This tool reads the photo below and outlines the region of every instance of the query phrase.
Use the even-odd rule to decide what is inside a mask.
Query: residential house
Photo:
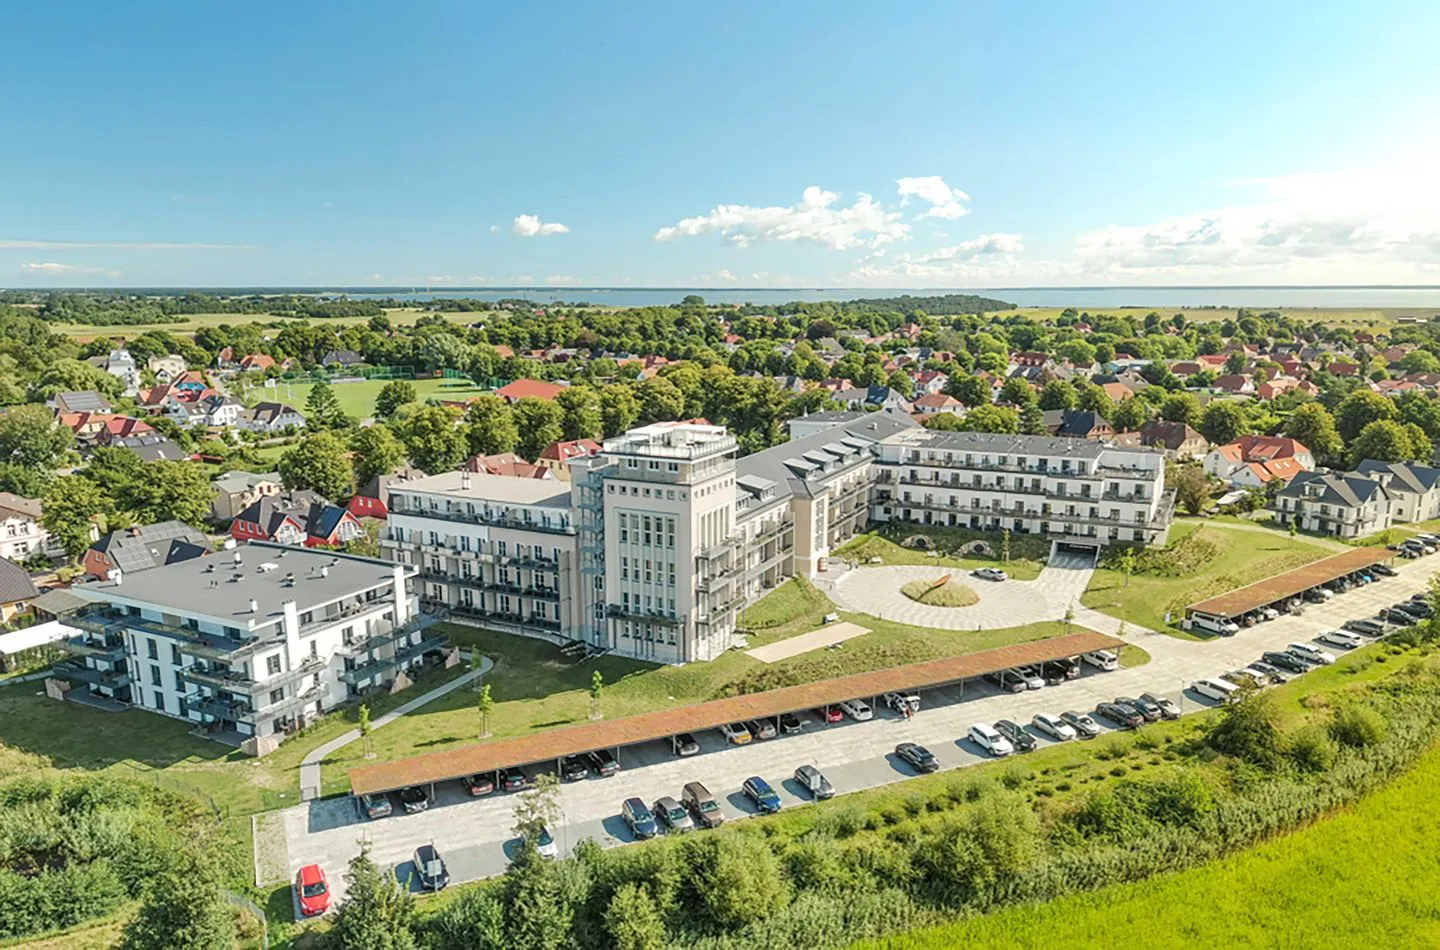
[[[266,541],[289,545],[302,544],[307,547],[339,545],[362,535],[365,530],[356,517],[345,508],[334,504],[313,491],[299,490],[277,495],[261,497],[236,515],[230,526],[230,535],[238,541]]]
[[[1235,395],[1254,395],[1256,391],[1254,381],[1248,376],[1241,374],[1225,374],[1216,378],[1211,387],[1218,391]]]
[[[921,415],[932,415],[945,412],[963,415],[965,407],[959,400],[947,394],[941,393],[927,393],[913,401],[914,413]]]
[[[1348,361],[1334,360],[1327,365],[1326,370],[1332,375],[1339,377],[1348,377],[1357,376],[1360,372],[1360,365]]]
[[[49,403],[57,413],[71,414],[84,412],[88,413],[109,414],[112,409],[109,399],[96,390],[58,392]]]
[[[330,350],[324,354],[319,362],[324,366],[335,366],[343,368],[353,368],[364,363],[363,357],[355,351],[346,349]]]
[[[133,356],[127,349],[118,348],[110,351],[109,355],[92,357],[88,362],[122,381],[124,396],[134,396],[139,390],[141,382],[140,372]]]
[[[103,443],[109,447],[129,449],[145,461],[177,461],[187,459],[191,456],[175,442],[152,431],[144,434],[125,436],[116,436]]]
[[[176,354],[170,354],[163,356],[152,356],[147,361],[147,367],[159,382],[166,383],[171,381],[185,373],[187,369],[187,364],[183,357]]]
[[[495,394],[512,405],[523,398],[537,398],[546,401],[553,401],[566,387],[558,384],[542,380],[526,378],[520,378],[496,390]]]
[[[1115,382],[1108,382],[1100,384],[1100,388],[1112,402],[1117,403],[1121,402],[1126,399],[1133,398],[1135,394],[1134,391],[1123,383],[1117,381]]]
[[[1256,395],[1263,399],[1275,399],[1292,392],[1296,392],[1311,396],[1318,395],[1318,388],[1308,381],[1291,376],[1278,376],[1273,379],[1267,380],[1260,383],[1255,387]]]
[[[17,619],[33,612],[32,603],[39,593],[28,573],[21,567],[8,560],[0,559],[0,623],[8,624]]]
[[[469,458],[461,465],[460,470],[466,472],[511,477],[556,480],[555,473],[549,469],[532,463],[513,453],[499,453],[488,456],[475,455]]]
[[[1062,410],[1048,410],[1043,413],[1045,428],[1050,435],[1059,437],[1103,440],[1110,439],[1115,433],[1112,425],[1099,414],[1089,410],[1066,409]]]
[[[1195,360],[1180,360],[1171,364],[1169,368],[1171,373],[1176,376],[1182,378],[1198,374],[1206,369],[1201,363]]]
[[[538,466],[553,471],[558,478],[565,481],[569,481],[569,463],[571,459],[596,455],[601,451],[601,444],[592,439],[580,439],[571,441],[556,441],[545,447],[535,461]]]
[[[243,412],[239,424],[243,430],[267,434],[282,432],[290,428],[300,429],[305,427],[306,421],[302,413],[297,409],[287,404],[275,402],[262,402]]]
[[[1186,423],[1163,420],[1152,420],[1142,425],[1137,432],[1140,444],[1148,447],[1163,449],[1170,457],[1182,460],[1187,460],[1204,457],[1210,447],[1205,437]]]
[[[1358,472],[1382,483],[1391,497],[1391,514],[1393,522],[1422,522],[1440,517],[1440,468],[1405,462],[1390,462],[1366,459],[1357,466]]]
[[[1289,483],[1301,472],[1313,470],[1315,466],[1313,455],[1304,444],[1287,437],[1245,435],[1231,443],[1214,447],[1204,458],[1203,466],[1206,474],[1225,481],[1235,487],[1260,487],[1277,478]]]
[[[886,386],[872,386],[861,388],[847,388],[835,392],[832,397],[846,409],[892,409],[907,413],[913,412],[913,405],[898,392]]]
[[[914,373],[912,377],[914,381],[914,395],[920,395],[937,393],[941,392],[949,380],[949,376],[945,373],[929,369],[923,369]]]
[[[1380,480],[1359,474],[1321,470],[1300,472],[1276,497],[1270,506],[1278,523],[1286,525],[1295,524],[1299,529],[1346,538],[1360,538],[1388,529],[1393,523],[1391,494]]]
[[[228,522],[262,497],[279,495],[285,490],[278,472],[257,473],[235,470],[216,477],[211,483],[216,495],[212,501],[212,516],[216,522]]]
[[[171,400],[166,404],[166,414],[180,425],[193,427],[226,428],[234,426],[239,422],[244,409],[241,403],[217,392],[211,391],[192,401]]]
[[[35,554],[49,554],[57,550],[42,522],[43,507],[41,500],[28,498],[8,492],[0,492],[0,557],[20,564]]]
[[[93,543],[81,559],[85,574],[104,580],[111,580],[113,575],[132,573],[201,556],[211,551],[212,547],[204,534],[179,521],[166,521],[154,524],[114,530],[106,533]]]
[[[388,518],[388,496],[391,488],[412,480],[427,477],[425,472],[409,466],[402,466],[387,474],[372,477],[347,503],[346,510],[357,519],[365,518],[384,519]]]
[[[239,369],[243,372],[263,372],[277,365],[274,358],[264,353],[254,353],[246,355],[240,362]]]

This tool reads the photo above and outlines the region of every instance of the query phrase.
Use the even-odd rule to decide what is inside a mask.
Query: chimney
[[[460,483],[461,490],[468,491],[472,488],[472,482],[470,474],[467,472],[462,472]]]
[[[248,608],[250,613],[256,613],[258,609],[258,605],[257,601],[253,597],[248,602]]]
[[[123,581],[123,572],[117,568],[110,572],[110,578],[116,586],[120,586]]]
[[[323,578],[328,577],[329,567],[328,565],[322,565],[320,569],[320,576]]]

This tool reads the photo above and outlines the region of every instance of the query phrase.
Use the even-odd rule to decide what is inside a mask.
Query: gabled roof
[[[178,520],[165,522],[108,532],[91,545],[91,549],[107,556],[115,566],[123,572],[134,572],[200,556],[210,551],[210,545],[205,535]]]
[[[1302,471],[1293,478],[1287,487],[1280,492],[1281,497],[1301,498],[1344,507],[1357,507],[1389,494],[1380,482],[1362,475],[1324,471]]]
[[[1360,462],[1357,468],[1360,473],[1368,475],[1383,474],[1391,477],[1393,486],[1402,490],[1418,493],[1430,492],[1440,480],[1440,468],[1421,465],[1417,463],[1393,462],[1367,459]]]
[[[0,492],[0,518],[7,513],[13,513],[39,521],[43,512],[42,502],[38,499],[29,498],[9,492]]]
[[[581,439],[570,441],[557,441],[550,444],[540,453],[539,458],[559,462],[566,462],[573,458],[595,455],[601,451],[601,445],[593,439]]]
[[[775,497],[810,496],[812,492],[806,480],[822,467],[811,456],[823,461],[870,451],[869,446],[900,431],[920,427],[908,414],[883,409],[879,412],[865,413],[800,439],[791,440],[736,460],[736,483],[758,497],[761,491],[747,486],[775,485]]]
[[[109,400],[97,391],[90,390],[86,391],[72,391],[57,393],[54,399],[57,406],[63,406],[64,410],[70,412],[108,412],[111,407]]]
[[[236,516],[236,520],[258,525],[272,539],[286,521],[290,521],[309,537],[328,538],[347,510],[335,505],[313,491],[298,490],[257,499]]]
[[[0,604],[9,604],[33,599],[39,593],[32,580],[24,569],[5,559],[0,559]]]
[[[552,400],[566,388],[555,383],[535,379],[523,378],[516,380],[497,390],[495,394],[512,403],[522,398],[537,398],[548,401]]]

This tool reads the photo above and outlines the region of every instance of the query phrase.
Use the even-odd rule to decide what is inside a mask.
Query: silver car
[[[687,832],[693,830],[694,823],[689,811],[672,797],[665,796],[655,800],[652,811],[659,823],[669,832]]]

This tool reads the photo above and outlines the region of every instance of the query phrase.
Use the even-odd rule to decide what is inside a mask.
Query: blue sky
[[[521,285],[1000,287],[1042,285],[1315,283],[1440,283],[1440,192],[1434,178],[1440,4],[1299,2],[1168,4],[555,3],[103,3],[13,4],[0,71],[6,144],[0,151],[0,286]]]

